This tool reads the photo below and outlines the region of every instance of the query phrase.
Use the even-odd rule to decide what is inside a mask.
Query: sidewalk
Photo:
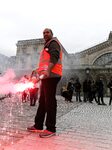
[[[15,136],[16,140],[10,144],[6,145],[2,147],[2,144],[0,150],[112,150],[112,106],[100,106],[94,103],[94,104],[87,103],[81,102],[83,103],[76,103],[74,98],[74,102],[71,104],[72,103],[66,104],[63,100],[62,105],[63,103],[65,109],[72,109],[72,110],[65,114],[65,111],[63,115],[58,116],[57,121],[57,135],[49,138],[39,138],[37,134],[35,133],[30,133],[23,129],[19,129],[17,135]],[[24,126],[28,126],[28,122],[32,124],[33,121],[31,121],[31,115],[29,120],[27,115],[25,122],[24,121]],[[108,99],[106,98],[105,100],[108,105]]]

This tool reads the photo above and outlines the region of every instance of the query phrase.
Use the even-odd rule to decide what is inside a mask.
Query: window
[[[112,53],[107,53],[105,54],[104,54],[98,58],[97,58],[93,64],[94,65],[100,65],[98,66],[107,65],[112,65]]]

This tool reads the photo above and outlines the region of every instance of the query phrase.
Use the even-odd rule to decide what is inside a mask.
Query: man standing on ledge
[[[42,137],[49,137],[55,135],[56,131],[56,116],[57,108],[56,91],[57,85],[61,78],[62,74],[62,51],[61,46],[59,42],[56,38],[53,38],[53,33],[51,29],[47,28],[43,31],[43,36],[45,41],[44,48],[41,53],[40,56],[39,66],[38,67],[37,72],[39,75],[41,79],[42,76],[41,85],[41,91],[39,100],[39,104],[37,112],[35,118],[35,123],[33,126],[26,128],[30,131],[39,133],[39,136]],[[46,130],[43,130],[43,125],[45,119]]]

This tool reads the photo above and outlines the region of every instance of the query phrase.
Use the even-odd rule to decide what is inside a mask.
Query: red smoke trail
[[[8,69],[4,75],[2,76],[0,76],[0,94],[7,94],[11,92],[11,93],[15,93],[24,91],[24,90],[29,88],[33,88],[34,84],[31,82],[21,83],[23,82],[19,83],[19,81],[16,81],[15,78],[16,76],[13,70],[12,69]]]

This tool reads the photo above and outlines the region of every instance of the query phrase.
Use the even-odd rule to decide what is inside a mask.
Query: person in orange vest
[[[35,124],[32,126],[27,128],[29,132],[30,131],[31,131],[39,133],[39,136],[43,138],[45,137],[49,137],[55,135],[56,131],[56,118],[57,106],[56,93],[57,85],[61,78],[62,74],[62,52],[61,45],[57,39],[53,37],[53,33],[51,29],[47,28],[43,31],[43,38],[44,36],[45,44],[43,50],[42,50],[40,55],[40,59],[37,71],[40,77],[41,81],[41,88],[40,93],[39,104],[35,118]],[[43,128],[44,122],[45,121],[46,128],[44,131]],[[46,117],[46,121],[45,119]]]

